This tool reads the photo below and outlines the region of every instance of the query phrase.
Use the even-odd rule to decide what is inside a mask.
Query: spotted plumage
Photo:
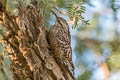
[[[49,33],[49,42],[52,49],[56,58],[59,59],[60,62],[65,64],[66,66],[72,70],[72,74],[74,69],[72,62],[72,55],[71,42],[71,38],[69,30],[69,27],[66,20],[61,17],[56,16],[56,23],[50,28]]]

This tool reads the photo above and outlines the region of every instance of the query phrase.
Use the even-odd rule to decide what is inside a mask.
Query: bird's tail
[[[73,61],[67,61],[66,64],[68,69],[72,74],[73,76],[74,74],[74,66],[72,62]]]

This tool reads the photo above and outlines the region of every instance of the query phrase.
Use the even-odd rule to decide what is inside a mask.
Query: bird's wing
[[[58,35],[56,36],[57,38],[57,42],[59,46],[60,47],[62,52],[64,53],[62,54],[60,54],[67,58],[72,59],[72,51],[70,41],[70,34],[69,33],[65,33],[65,31],[61,29],[61,30],[58,31]]]

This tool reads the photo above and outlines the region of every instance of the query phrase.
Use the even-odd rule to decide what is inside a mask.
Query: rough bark
[[[1,20],[0,24],[6,28],[6,33],[3,37],[5,38],[1,41],[6,45],[6,49],[10,58],[12,60],[12,64],[10,67],[11,72],[12,70],[14,80],[74,80],[74,78],[66,69],[64,65],[60,64],[58,64],[53,56],[53,52],[50,49],[49,44],[47,38],[48,31],[48,27],[44,26],[43,17],[42,19],[42,14],[40,13],[40,9],[38,9],[39,4],[33,0],[31,6],[27,7],[22,6],[22,3],[18,8],[19,12],[18,16],[10,15],[6,10],[4,6],[0,3],[0,20]]]

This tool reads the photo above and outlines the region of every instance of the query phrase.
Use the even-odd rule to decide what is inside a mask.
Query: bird
[[[55,57],[58,61],[66,66],[67,66],[68,70],[70,70],[71,73],[74,74],[74,67],[72,61],[72,54],[71,41],[71,37],[68,24],[66,20],[64,18],[57,16],[55,12],[53,10],[52,12],[55,16],[56,17],[56,21],[55,23],[49,30],[48,38],[51,49],[52,50]]]

